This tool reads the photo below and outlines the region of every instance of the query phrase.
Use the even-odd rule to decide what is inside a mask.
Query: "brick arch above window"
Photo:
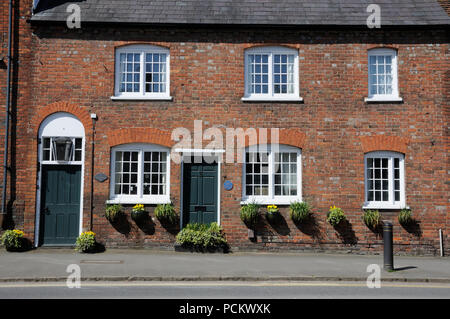
[[[243,44],[244,51],[245,50],[255,48],[274,47],[278,47],[290,49],[297,49],[297,51],[300,47],[300,45],[296,44],[292,44],[274,43],[260,43],[258,44]]]
[[[298,148],[303,149],[306,143],[306,134],[297,129],[280,129],[279,131],[278,144],[280,144],[297,147]],[[270,129],[267,129],[267,145],[276,142],[272,139],[276,139],[275,135],[273,138],[272,138]],[[246,147],[259,144],[259,142],[255,143],[252,143],[251,139],[246,138],[245,143]],[[257,141],[261,140],[260,136],[260,132],[257,128],[256,132],[258,137]]]
[[[34,129],[37,134],[39,127],[43,120],[52,114],[60,112],[64,112],[69,113],[77,117],[81,121],[84,126],[86,130],[92,130],[92,121],[90,117],[90,113],[85,109],[76,105],[62,101],[52,103],[38,110],[38,111],[32,123]]]
[[[389,49],[398,51],[400,47],[399,45],[395,44],[371,44],[367,46],[367,50],[380,49]]]
[[[407,149],[409,142],[408,138],[393,136],[379,135],[377,136],[359,136],[364,153],[368,153],[374,151],[392,151],[401,153],[406,154]]]
[[[117,49],[129,46],[151,46],[160,47],[166,49],[170,49],[170,45],[165,42],[119,42],[113,47]]]
[[[107,134],[109,146],[112,147],[123,144],[136,143],[146,143],[155,144],[168,147],[172,147],[174,143],[171,138],[171,133],[169,132],[154,128],[127,128],[125,129],[119,129],[111,131]]]

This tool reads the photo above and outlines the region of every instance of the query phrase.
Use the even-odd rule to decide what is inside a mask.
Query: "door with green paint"
[[[213,222],[217,222],[217,210],[218,200],[217,196],[218,168],[218,163],[207,163],[203,161],[200,163],[184,163],[184,174],[183,187],[184,191],[183,198],[183,226],[189,223],[197,223],[208,224]]]
[[[42,172],[41,205],[41,216],[40,241],[42,245],[74,245],[79,234],[81,178],[81,165],[42,165]]]

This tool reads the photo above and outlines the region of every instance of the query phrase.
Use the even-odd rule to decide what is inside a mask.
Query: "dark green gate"
[[[40,245],[74,245],[79,234],[81,177],[81,165],[42,165],[41,212]]]
[[[217,222],[217,209],[218,201],[217,194],[218,164],[214,163],[210,164],[203,161],[200,163],[184,163],[183,196],[183,226],[189,223],[199,223],[208,224],[212,222]]]

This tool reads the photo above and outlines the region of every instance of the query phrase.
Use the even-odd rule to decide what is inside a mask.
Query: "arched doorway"
[[[38,136],[38,174],[36,212],[36,245],[53,246],[70,246],[75,244],[76,239],[81,232],[82,224],[83,183],[85,131],[82,123],[76,116],[65,112],[57,112],[44,119],[40,126]]]

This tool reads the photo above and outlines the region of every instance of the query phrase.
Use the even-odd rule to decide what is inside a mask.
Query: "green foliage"
[[[178,217],[174,207],[172,203],[168,203],[170,204],[158,204],[154,212],[156,217],[162,222],[170,223],[171,224],[175,223],[178,219]]]
[[[114,204],[112,205],[107,205],[105,213],[105,217],[111,222],[114,222],[123,214],[122,207],[120,204]]]
[[[309,217],[310,219],[311,211],[311,206],[306,202],[294,202],[290,204],[290,215],[292,220],[296,223],[300,223],[305,222]]]
[[[199,223],[188,224],[177,234],[176,238],[176,242],[186,247],[190,247],[199,250],[219,248],[228,246],[227,242],[224,236],[222,228],[215,222],[210,224],[197,224]]]
[[[76,241],[76,248],[75,248],[78,252],[82,252],[86,253],[87,252],[91,252],[95,250],[96,244],[95,233],[91,231],[87,231],[89,232],[84,232],[80,234]]]
[[[247,227],[251,228],[255,227],[259,219],[260,215],[259,211],[260,207],[261,206],[255,203],[251,203],[241,207],[240,217],[242,221],[246,224]]]
[[[346,217],[343,210],[341,208],[334,206],[332,207],[330,207],[330,209],[327,215],[327,222],[329,222],[332,226],[336,226],[340,223],[346,219]]]
[[[1,238],[1,241],[7,250],[12,251],[16,250],[20,250],[25,247],[24,246],[23,238],[24,234],[21,230],[13,229],[15,230],[6,230],[3,234]]]
[[[409,209],[402,209],[399,214],[398,216],[398,220],[401,225],[407,225],[413,221],[412,214],[411,210]]]
[[[365,224],[370,228],[375,228],[379,225],[380,219],[380,215],[378,210],[365,210],[363,215],[362,218]]]

